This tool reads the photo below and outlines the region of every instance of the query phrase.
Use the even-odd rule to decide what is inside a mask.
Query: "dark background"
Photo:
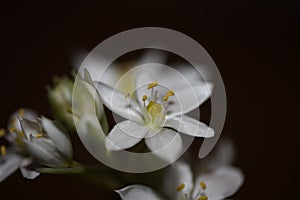
[[[299,75],[298,71],[299,65],[299,4],[292,1],[282,1],[278,3],[271,1],[204,1],[190,2],[164,1],[151,0],[153,1],[87,2],[69,2],[49,3],[17,2],[1,5],[1,76],[0,80],[1,102],[0,126],[5,127],[9,114],[21,106],[30,107],[39,111],[47,116],[51,116],[47,105],[46,88],[52,81],[52,76],[68,73],[72,67],[70,57],[75,49],[82,48],[90,51],[103,40],[115,34],[128,29],[147,26],[156,26],[174,29],[190,36],[200,43],[209,53],[219,68],[225,84],[228,100],[228,110],[224,133],[232,137],[236,143],[238,154],[236,165],[243,169],[246,175],[246,182],[235,198],[244,200],[261,199],[297,199],[299,180],[299,131],[297,127],[299,118]],[[68,177],[44,175],[33,181],[22,179],[18,172],[0,184],[0,199],[8,198],[13,199],[27,198],[36,199],[81,199],[85,198],[116,199],[116,195]],[[75,153],[79,156],[90,156],[83,150]],[[81,146],[79,142],[74,144]]]

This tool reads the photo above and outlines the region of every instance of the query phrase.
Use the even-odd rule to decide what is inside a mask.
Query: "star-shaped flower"
[[[125,94],[109,85],[101,82],[97,82],[97,88],[104,104],[115,113],[128,120],[117,123],[106,138],[106,146],[108,150],[115,151],[130,148],[145,138],[145,142],[147,146],[153,153],[162,158],[169,161],[175,161],[181,153],[182,149],[182,140],[179,133],[197,137],[211,137],[215,134],[213,130],[203,123],[186,115],[189,112],[197,108],[211,96],[212,84],[194,80],[190,82],[177,71],[163,65],[144,65],[139,68],[135,75],[136,88],[134,92]],[[122,78],[119,82],[123,83]]]

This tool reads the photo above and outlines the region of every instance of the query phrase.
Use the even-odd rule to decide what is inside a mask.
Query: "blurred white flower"
[[[24,138],[24,134],[22,130],[21,126],[17,118],[17,116],[25,117],[29,119],[34,119],[37,117],[37,113],[29,109],[18,109],[20,110],[12,114],[9,120],[8,129],[8,133],[6,133],[5,129],[0,129],[0,137],[7,141],[10,145],[1,145],[0,150],[0,182],[1,182],[18,169],[20,168],[22,174],[24,178],[33,179],[37,177],[39,173],[27,167],[33,162],[33,161],[29,155],[25,144],[23,138]]]
[[[72,94],[74,81],[71,78],[67,77],[54,77],[53,81],[54,85],[51,89],[51,87],[47,87],[48,93],[48,99],[51,110],[55,118],[60,121],[68,127],[68,129],[74,131],[75,129],[73,116],[72,109]]]
[[[229,166],[225,166],[217,168],[209,172],[204,173],[197,176],[194,183],[192,173],[190,168],[187,164],[183,163],[177,163],[172,166],[173,173],[165,179],[167,183],[169,183],[168,196],[170,199],[185,200],[221,200],[231,196],[239,189],[242,184],[244,180],[244,176],[240,169],[233,167]],[[157,200],[161,199],[158,194],[154,192],[151,188],[141,185],[132,185],[116,191],[118,192],[123,200],[138,200],[142,199],[147,200]],[[169,191],[173,191],[173,194],[170,195]],[[177,187],[171,187],[175,185],[173,184],[177,184]]]
[[[221,200],[231,196],[240,188],[244,181],[244,176],[241,170],[235,167],[230,166],[233,160],[234,154],[234,147],[232,141],[228,139],[222,139],[217,147],[207,158],[200,160],[195,167],[198,175],[194,180],[191,168],[188,164],[181,162],[174,163],[169,169],[165,175],[164,178],[163,190],[164,196],[170,199],[185,200]],[[143,199],[148,200],[161,199],[159,195],[150,188],[142,185],[132,185],[116,191],[118,192],[123,200],[128,200]]]

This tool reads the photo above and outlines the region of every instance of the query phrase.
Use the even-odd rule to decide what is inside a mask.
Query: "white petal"
[[[208,199],[213,200],[220,200],[231,196],[235,193],[236,193],[243,183],[244,179],[244,176],[240,169],[233,167],[228,167],[230,166],[226,167],[221,167],[209,173],[205,173],[201,175],[196,179],[195,188],[193,196],[195,198],[197,198],[197,194],[199,191],[200,187],[196,187],[198,186],[200,181],[201,181],[205,182],[206,186],[207,186],[205,191],[207,196],[208,196]]]
[[[127,120],[120,123],[116,124],[109,134],[106,138],[105,145],[107,149],[113,151],[125,149],[129,148],[133,146],[139,142],[144,138],[148,131],[149,130],[145,127],[137,125],[136,123],[128,120]]]
[[[142,97],[147,91],[146,86],[150,83],[156,81],[159,83],[160,87],[156,87],[153,89],[157,90],[159,95],[163,96],[165,95],[165,91],[171,90],[175,91],[182,88],[187,87],[190,85],[189,83],[182,75],[172,68],[166,65],[154,63],[148,63],[150,64],[145,64],[138,67],[136,74],[137,74],[136,79],[136,88],[141,88],[137,90],[137,98],[138,100],[142,99]]]
[[[191,136],[198,137],[203,137],[207,138],[215,136],[214,135],[214,130],[203,123],[185,115],[181,115],[183,116],[172,117],[166,120],[164,127],[170,127],[180,132]]]
[[[54,151],[56,150],[51,149],[51,144],[48,144],[47,140],[43,140],[42,138],[38,138],[39,142],[36,144],[32,142],[25,141],[26,146],[30,154],[42,164],[46,166],[53,167],[66,167],[67,163],[65,163],[64,159],[56,152]]]
[[[120,66],[113,66],[109,60],[102,56],[96,53],[89,53],[87,57],[85,58],[78,71],[78,74],[82,77],[84,77],[84,70],[86,69],[90,72],[91,76],[92,81],[100,81],[110,85],[114,85],[119,78],[120,76],[120,71],[122,67]]]
[[[22,127],[23,131],[24,132],[27,139],[30,140],[30,136],[33,135],[38,134],[40,131],[40,127],[38,122],[36,121],[32,121],[28,119],[24,118],[20,118],[19,120]]]
[[[95,113],[99,118],[100,119],[102,118],[104,114],[104,110],[102,101],[93,81],[92,80],[88,71],[86,70],[85,69],[84,78],[86,80],[82,80],[78,75],[78,78],[76,79],[73,91],[73,111],[76,115],[80,117],[86,114],[91,114]]]
[[[105,146],[104,143],[105,139],[105,135],[99,122],[96,116],[94,115],[84,115],[80,121],[76,122],[77,128],[77,132],[81,140],[87,149],[92,155],[97,157],[98,155],[101,159],[101,154],[98,152],[106,152]]]
[[[161,200],[161,199],[151,188],[141,185],[131,185],[116,191],[120,196],[122,200]]]
[[[56,149],[64,156],[66,160],[71,160],[73,155],[72,145],[71,144],[69,136],[67,135],[65,130],[57,123],[48,119],[47,118],[43,116],[41,120],[42,125],[45,131],[48,135],[49,137],[52,141],[55,146]]]
[[[85,68],[84,71],[84,76],[83,76],[85,81],[89,83],[91,86],[95,88],[95,85],[91,77],[91,75],[88,70],[88,69]]]
[[[148,50],[144,53],[139,61],[137,61],[136,65],[139,65],[149,63],[157,63],[164,64],[166,63],[168,58],[166,53],[164,52],[159,51],[151,49],[149,50]]]
[[[19,115],[20,115],[20,111],[18,111],[14,112],[9,118],[9,122],[10,122],[8,125],[8,129],[13,128],[14,128],[18,131],[22,131],[22,128],[20,123],[18,119]],[[28,108],[24,108],[23,111],[24,111],[24,115],[23,117],[30,120],[35,120],[38,116],[38,114],[33,110]]]
[[[173,130],[165,128],[162,128],[160,132],[155,135],[151,137],[146,137],[145,142],[147,146],[152,152],[154,154],[160,158],[169,162],[173,162],[174,161],[181,155],[182,145],[182,140],[180,134],[176,132]]]
[[[193,177],[192,172],[190,166],[185,163],[181,162],[175,162],[170,168],[167,172],[165,177],[164,178],[165,182],[164,183],[164,188],[167,195],[173,199],[179,199],[179,196],[184,196],[184,194],[190,195],[190,193],[193,188]],[[180,183],[181,184],[183,183],[185,185],[184,189],[180,192],[176,192],[176,189]]]
[[[191,65],[188,65],[184,63],[181,63],[177,64],[171,65],[189,80],[192,85],[194,83],[192,82],[197,82],[207,80],[211,80],[212,78],[209,71],[208,72],[207,67],[199,65],[198,66],[197,68]]]
[[[137,102],[132,101],[130,98],[126,98],[126,96],[116,89],[114,89],[109,86],[102,83],[97,83],[97,88],[105,106],[106,106],[114,112],[119,115],[127,119],[134,120],[132,121],[142,122],[143,120],[142,116],[140,114],[141,112]]]
[[[176,99],[177,98],[178,102],[170,104],[167,104],[167,114],[174,116],[182,114],[185,114],[197,108],[210,97],[212,91],[213,85],[210,83],[206,83],[201,82],[176,90],[174,90],[175,94]]]
[[[23,160],[21,164],[21,168],[20,166],[21,172],[23,177],[29,179],[34,179],[38,176],[39,176],[40,173],[36,171],[32,170],[26,167],[32,163],[32,160],[30,158],[26,158],[24,159]]]
[[[0,182],[1,182],[14,172],[19,168],[22,161],[22,157],[16,154],[12,153],[9,153],[4,156],[0,156]]]

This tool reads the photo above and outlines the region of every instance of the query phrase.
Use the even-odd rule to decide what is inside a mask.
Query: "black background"
[[[174,29],[190,36],[200,43],[209,53],[219,68],[225,84],[228,100],[228,111],[224,132],[235,140],[238,152],[237,165],[246,173],[246,182],[235,198],[244,200],[261,199],[297,199],[299,180],[299,133],[297,126],[299,118],[299,75],[298,71],[299,65],[299,4],[291,1],[282,1],[278,3],[271,1],[203,1],[192,2],[162,1],[152,0],[150,1],[90,2],[86,1],[78,2],[73,1],[67,2],[13,2],[1,5],[1,65],[0,72],[1,109],[0,127],[5,127],[9,114],[21,106],[30,107],[39,111],[47,116],[51,116],[48,107],[45,86],[51,84],[53,76],[68,73],[72,67],[70,57],[75,49],[82,48],[90,51],[103,40],[115,34],[128,29],[147,26],[156,26]],[[118,199],[117,195],[103,191],[98,188],[67,177],[44,175],[33,181],[22,179],[18,172],[0,184],[0,197],[14,199],[26,198],[37,199],[81,199],[85,198],[110,199]],[[90,156],[82,149],[75,153],[80,156]],[[81,146],[78,141],[75,146]]]

